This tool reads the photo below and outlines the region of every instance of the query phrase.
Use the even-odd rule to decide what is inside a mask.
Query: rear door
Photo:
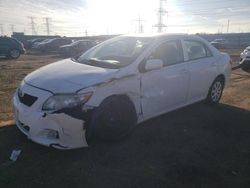
[[[190,85],[188,95],[188,101],[191,102],[197,101],[202,99],[206,97],[207,94],[211,84],[217,73],[216,62],[215,58],[214,58],[212,53],[206,45],[206,44],[201,41],[195,40],[191,39],[193,40],[184,40],[183,43],[185,55],[185,59],[187,63],[188,61],[189,66],[190,76]]]

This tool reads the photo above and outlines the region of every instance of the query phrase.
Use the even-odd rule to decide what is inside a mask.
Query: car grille
[[[21,103],[22,103],[30,107],[30,106],[34,105],[33,104],[38,98],[34,96],[30,95],[26,93],[21,93],[23,92],[18,91],[18,97]]]

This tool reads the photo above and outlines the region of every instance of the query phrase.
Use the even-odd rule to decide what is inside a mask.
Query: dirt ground
[[[12,111],[11,100],[14,93],[17,87],[25,76],[29,73],[35,70],[40,67],[45,65],[56,61],[62,59],[60,56],[56,55],[47,55],[35,54],[31,55],[22,55],[19,59],[15,60],[7,60],[3,58],[0,58],[0,113],[0,124],[6,121],[11,120],[12,120]]]
[[[132,135],[124,141],[115,143],[99,143],[88,148],[69,151],[60,151],[35,144],[20,133],[15,126],[8,126],[0,128],[0,187],[22,187],[27,188],[32,187],[100,187],[104,188],[133,187],[143,187],[150,188],[154,187],[199,188],[250,188],[250,78],[250,74],[239,70],[233,71],[230,83],[225,90],[220,104],[213,107],[200,103],[195,104],[150,120],[138,125]],[[0,121],[11,120],[11,98],[18,84],[26,74],[39,67],[59,59],[60,57],[49,55],[44,56],[34,55],[26,55],[15,61],[0,60]],[[17,162],[11,163],[9,159],[12,149],[21,149],[22,152]],[[239,50],[231,50],[230,53],[233,60],[237,63]]]

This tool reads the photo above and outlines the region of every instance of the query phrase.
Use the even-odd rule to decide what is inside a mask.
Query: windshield
[[[81,63],[89,64],[94,66],[98,66],[108,68],[118,68],[126,66],[130,64],[148,47],[152,40],[152,38],[134,37],[129,37],[125,36],[123,37],[118,37],[105,42],[89,50],[78,58],[77,61]]]

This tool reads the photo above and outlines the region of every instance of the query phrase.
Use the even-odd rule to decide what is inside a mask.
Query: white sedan
[[[212,105],[219,102],[225,85],[229,79],[231,71],[230,57],[226,54],[220,52],[204,40],[196,36],[186,35],[170,35],[164,34],[151,36],[140,35],[132,36],[120,36],[104,42],[92,48],[83,54],[77,59],[66,59],[43,67],[26,76],[17,90],[13,99],[14,117],[18,127],[29,139],[40,144],[60,149],[68,149],[86,147],[91,139],[114,140],[121,139],[128,135],[136,124],[154,117],[199,101],[205,100]]]

